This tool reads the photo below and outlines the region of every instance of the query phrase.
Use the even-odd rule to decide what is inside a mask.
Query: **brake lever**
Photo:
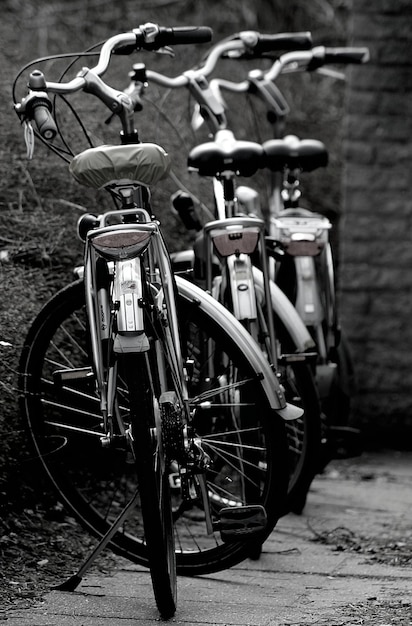
[[[164,46],[164,47],[158,49],[154,51],[156,54],[167,55],[173,58],[176,56],[173,48],[172,48],[168,46]]]
[[[283,118],[290,112],[290,108],[283,95],[280,91],[276,84],[271,81],[266,79],[263,73],[259,70],[253,70],[248,74],[249,88],[250,93],[256,93],[266,104],[276,117]]]
[[[347,75],[342,72],[340,72],[336,70],[324,67],[322,68],[318,68],[318,69],[314,71],[318,74],[320,74],[336,80],[345,81],[347,80]]]
[[[26,156],[27,160],[32,160],[34,153],[34,132],[32,124],[29,120],[24,120],[23,123],[24,133],[24,137],[26,148]]]
[[[215,114],[222,115],[227,108],[227,106],[219,88],[216,80],[212,80],[208,85],[208,89],[210,90],[210,98],[209,103],[212,103],[211,109]],[[196,102],[192,115],[191,122],[191,126],[194,131],[199,130],[205,121],[205,115],[207,115],[207,107],[201,105],[200,103]]]

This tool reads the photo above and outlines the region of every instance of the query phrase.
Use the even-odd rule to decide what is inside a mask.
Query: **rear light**
[[[148,246],[153,231],[144,230],[139,228],[130,228],[122,226],[119,227],[110,227],[110,229],[102,229],[92,232],[89,236],[90,242],[96,251],[104,258],[115,261],[131,259],[136,257],[143,253]]]
[[[257,246],[259,237],[259,230],[256,228],[246,228],[232,227],[225,229],[217,229],[211,232],[211,237],[217,253],[222,257],[227,257],[233,254],[237,255],[242,254],[250,255],[254,252]]]
[[[279,241],[286,253],[292,256],[316,256],[320,254],[329,240],[329,231],[331,227],[329,220],[325,217],[313,214],[308,216],[294,215],[281,216],[273,220],[272,227],[272,235],[275,240]]]

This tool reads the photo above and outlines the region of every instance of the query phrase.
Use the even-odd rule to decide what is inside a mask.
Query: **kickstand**
[[[93,550],[82,566],[79,568],[78,572],[61,584],[53,587],[52,589],[64,591],[74,591],[80,583],[83,576],[91,566],[95,560],[106,547],[123,522],[128,516],[131,510],[135,505],[139,495],[138,489],[132,498],[125,507]]]

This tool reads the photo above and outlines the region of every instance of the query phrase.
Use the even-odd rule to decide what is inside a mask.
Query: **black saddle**
[[[219,176],[222,172],[227,171],[233,172],[240,176],[249,177],[255,174],[258,169],[264,167],[264,150],[260,144],[253,142],[236,140],[228,145],[221,146],[214,142],[209,142],[201,144],[192,149],[188,157],[188,167],[196,171],[202,176]]]
[[[321,167],[325,167],[328,162],[328,153],[324,144],[320,141],[312,139],[304,139],[302,140],[295,136],[288,136],[282,139],[275,139],[267,141],[263,144],[264,154],[264,166],[273,171],[282,171],[286,168],[293,169],[309,172]]]

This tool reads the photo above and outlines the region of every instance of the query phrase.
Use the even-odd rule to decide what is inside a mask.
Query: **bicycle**
[[[80,184],[110,192],[116,207],[98,214],[86,213],[78,220],[78,235],[84,243],[84,267],[78,270],[79,279],[62,289],[45,304],[29,329],[20,358],[19,375],[21,410],[39,461],[64,504],[100,541],[78,572],[59,587],[73,591],[98,554],[109,544],[114,551],[149,568],[157,607],[163,618],[171,617],[176,609],[176,574],[204,574],[230,567],[248,556],[250,542],[267,537],[283,511],[288,474],[284,420],[295,419],[302,412],[288,403],[268,363],[244,328],[218,303],[199,288],[171,272],[171,262],[158,221],[153,217],[149,189],[169,174],[170,156],[157,144],[141,143],[134,125],[134,112],[140,109],[140,88],[121,92],[102,81],[113,53],[128,54],[136,50],[156,50],[167,45],[195,43],[211,39],[210,28],[165,28],[149,23],[131,31],[113,36],[102,45],[96,66],[82,69],[70,82],[49,82],[38,68],[29,74],[27,95],[19,101],[13,86],[14,107],[24,126],[29,158],[33,156],[34,135],[70,164],[70,172]],[[94,146],[72,156],[48,94],[63,97],[80,91],[94,95],[116,114],[121,123],[121,145]],[[183,84],[188,78],[157,76],[167,84]]]
[[[279,57],[268,71],[257,69],[249,71],[247,79],[239,83],[217,78],[210,82],[216,98],[222,88],[237,93],[246,93],[259,98],[266,106],[266,117],[272,127],[275,138],[263,142],[266,166],[270,171],[267,209],[263,211],[266,227],[266,238],[271,277],[295,306],[316,345],[317,355],[315,375],[323,412],[326,416],[320,468],[324,466],[335,456],[350,456],[359,454],[359,431],[348,426],[352,398],[354,391],[354,371],[349,349],[342,333],[337,304],[335,263],[329,236],[332,225],[328,218],[312,210],[300,206],[300,181],[302,172],[310,172],[327,165],[328,153],[324,143],[311,139],[300,139],[294,135],[284,135],[284,124],[290,109],[276,82],[280,75],[287,73],[318,71],[342,80],[345,76],[333,70],[324,69],[326,65],[360,63],[368,62],[367,48],[328,48],[317,46],[311,50],[287,52]],[[261,206],[256,192],[246,186],[239,189],[238,200],[244,210],[256,210],[256,205]],[[247,54],[237,54],[235,58],[247,57]]]
[[[214,219],[203,224],[196,216],[193,196],[179,190],[172,199],[175,209],[188,229],[195,230],[197,234],[192,253],[177,253],[172,255],[175,271],[191,272],[192,280],[209,292],[228,309],[233,312],[260,346],[277,375],[288,399],[303,408],[302,417],[287,424],[290,462],[290,475],[286,511],[301,513],[305,505],[308,491],[318,467],[321,441],[321,419],[319,402],[309,362],[315,358],[314,343],[292,305],[273,281],[269,281],[269,269],[266,248],[265,222],[254,213],[253,208],[246,213],[237,201],[236,184],[238,175],[250,177],[262,166],[263,149],[261,145],[252,142],[238,141],[228,127],[224,109],[205,79],[221,57],[234,52],[239,55],[259,56],[264,52],[299,46],[306,48],[312,43],[308,33],[263,35],[249,32],[239,34],[236,39],[229,38],[216,44],[204,63],[189,72],[190,82],[187,87],[194,98],[213,135],[213,141],[198,145],[189,152],[188,167],[202,176],[213,178],[215,209]]]

